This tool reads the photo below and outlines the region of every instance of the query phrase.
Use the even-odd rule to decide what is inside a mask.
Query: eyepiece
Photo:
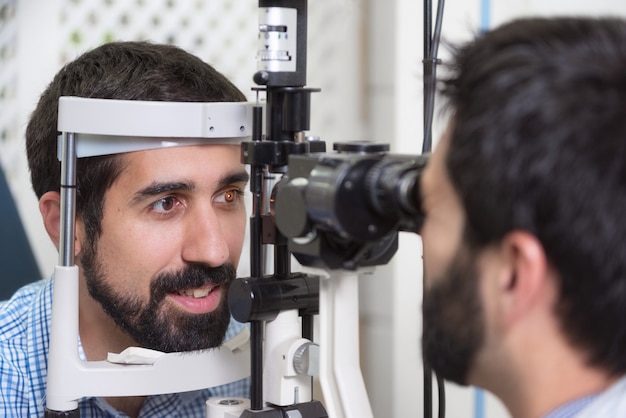
[[[276,225],[282,234],[289,239],[289,249],[302,265],[352,269],[361,266],[386,264],[396,251],[398,231],[419,232],[423,221],[420,193],[420,177],[428,159],[428,155],[387,155],[382,148],[369,144],[360,143],[355,145],[336,147],[337,153],[290,154],[287,174],[276,186],[274,212]]]
[[[420,185],[420,176],[427,162],[427,155],[412,156],[396,155],[387,155],[368,172],[367,183],[368,192],[372,206],[380,216],[398,218],[398,230],[417,232],[422,223],[423,217],[421,210]]]

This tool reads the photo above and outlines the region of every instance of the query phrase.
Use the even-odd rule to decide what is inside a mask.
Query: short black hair
[[[175,46],[145,42],[112,42],[100,46],[83,54],[60,70],[42,95],[30,119],[26,132],[26,147],[33,188],[38,198],[48,191],[60,191],[60,164],[57,158],[57,117],[59,96],[70,96],[110,99],[195,102],[233,102],[246,100],[245,95],[217,70],[197,57]],[[80,158],[77,169],[77,215],[84,221],[89,237],[99,236],[104,195],[122,170],[119,155],[99,157]]]
[[[446,165],[453,185],[460,196],[466,215],[466,235],[469,245],[481,248],[496,243],[512,230],[525,230],[536,236],[543,246],[549,261],[559,274],[560,295],[556,311],[565,334],[574,345],[586,351],[590,364],[601,367],[616,375],[626,372],[626,329],[621,321],[626,315],[626,129],[626,22],[618,18],[559,17],[518,19],[484,34],[455,51],[450,77],[442,81],[442,92],[452,113],[452,134]]]

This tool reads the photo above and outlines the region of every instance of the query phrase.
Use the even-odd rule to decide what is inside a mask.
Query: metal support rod
[[[251,388],[250,392],[251,400],[251,410],[258,411],[263,409],[263,326],[263,321],[250,321],[251,343]]]
[[[62,137],[61,173],[60,196],[61,201],[60,212],[60,231],[61,229],[59,248],[59,265],[69,267],[74,265],[74,243],[75,227],[74,223],[76,207],[76,139],[74,133],[64,133]]]
[[[284,279],[288,278],[291,272],[291,254],[289,250],[286,238],[278,231],[276,231],[276,240],[277,242],[274,249],[275,253],[275,277],[279,279]]]
[[[257,280],[261,280],[264,268],[263,264],[262,219],[263,197],[263,165],[252,165],[250,187],[252,195],[252,215],[250,221],[250,259],[251,277]],[[251,410],[263,410],[263,322],[259,321],[250,322],[251,365],[250,388]],[[262,108],[258,103],[258,96],[257,103],[253,110],[253,141],[262,141]]]
[[[262,201],[263,179],[263,168],[259,165],[252,165],[251,172],[250,187],[252,195],[252,215],[250,219],[250,261],[251,277],[258,279],[263,276],[263,260],[262,256],[263,252],[262,233],[262,215],[261,210],[263,205]]]
[[[430,147],[432,132],[427,120],[428,107],[430,102],[429,99],[430,86],[432,73],[432,65],[428,62],[424,62],[424,94],[423,98],[424,114],[424,140],[422,146],[423,151]],[[432,42],[431,38],[432,28],[432,0],[424,0],[424,57],[425,61],[430,59],[431,55],[431,46]],[[424,404],[423,418],[432,418],[432,372],[430,367],[424,360],[423,364]],[[423,296],[424,294],[424,280],[423,282]]]
[[[311,341],[314,341],[314,316],[312,315],[302,315],[301,319],[302,323],[302,337]]]

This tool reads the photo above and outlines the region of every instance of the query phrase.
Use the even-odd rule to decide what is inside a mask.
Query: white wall
[[[421,252],[419,238],[407,235],[401,237],[400,250],[390,265],[379,269],[376,275],[363,281],[362,297],[364,357],[367,361],[363,369],[374,403],[375,417],[421,417],[423,408],[422,381],[419,341],[421,330]],[[375,140],[392,140],[392,149],[399,152],[417,153],[421,150],[422,128],[422,71],[420,61],[423,55],[423,4],[412,0],[389,0],[384,2],[369,0],[368,27],[370,32],[367,64],[368,68],[369,130]],[[545,15],[626,15],[626,2],[614,0],[585,1],[557,0],[448,0],[445,5],[443,36],[447,41],[460,42],[468,40],[481,26],[484,11],[489,11],[487,23],[493,26],[518,16]],[[498,401],[481,392],[447,384],[447,416],[457,418],[483,417],[504,418],[510,416]],[[435,119],[434,139],[439,135],[444,121]],[[485,402],[482,408],[474,402],[477,396]],[[441,50],[440,57],[447,57],[446,50]]]
[[[40,95],[59,68],[57,55],[60,35],[56,20],[49,17],[59,15],[60,0],[41,2],[31,0],[17,1],[17,62],[18,74],[17,81],[18,137],[14,142],[20,146],[12,148],[13,154],[10,159],[15,166],[9,167],[5,164],[4,168],[10,172],[12,190],[27,233],[39,264],[40,270],[44,276],[49,275],[57,261],[57,250],[45,234],[37,206],[37,201],[30,184],[30,180],[24,148],[24,133],[28,116],[34,109]]]

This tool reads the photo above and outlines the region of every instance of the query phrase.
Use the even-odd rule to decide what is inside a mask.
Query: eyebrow
[[[143,188],[134,193],[130,200],[131,205],[139,203],[146,199],[174,191],[193,191],[195,188],[195,183],[188,181],[164,182],[158,182],[156,181]],[[247,183],[249,180],[249,174],[245,171],[238,171],[226,175],[219,179],[217,186],[218,189],[237,183]]]
[[[230,184],[241,183],[247,183],[249,180],[249,174],[244,170],[232,173],[231,173],[221,178],[218,184],[218,188],[224,187]]]

